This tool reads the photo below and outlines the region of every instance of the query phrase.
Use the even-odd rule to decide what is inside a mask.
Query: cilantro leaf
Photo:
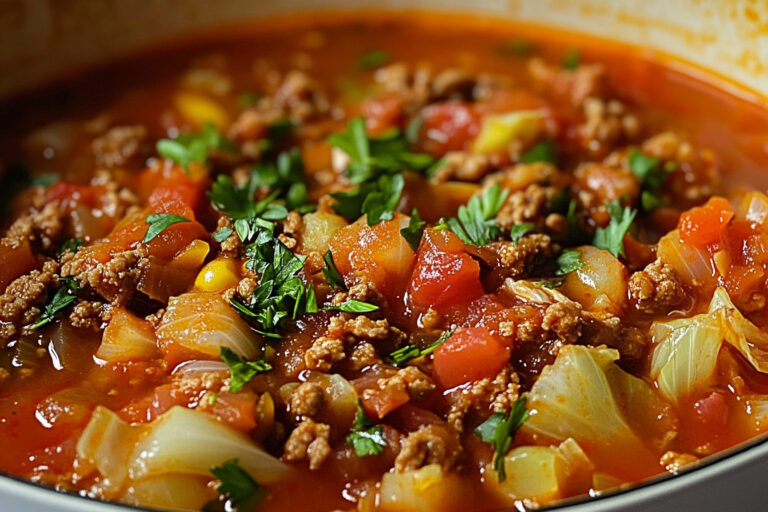
[[[233,229],[226,226],[222,226],[222,227],[216,230],[212,235],[212,237],[216,242],[221,243],[230,237],[234,231]]]
[[[486,245],[500,234],[500,229],[496,223],[496,216],[508,195],[508,191],[500,188],[499,184],[495,184],[484,190],[481,196],[473,196],[465,206],[461,206],[458,211],[458,218],[450,218],[446,220],[447,226],[464,242],[471,245],[482,246]]]
[[[357,66],[360,70],[371,70],[386,65],[390,60],[390,54],[383,50],[374,50],[363,55],[358,59]]]
[[[215,125],[207,121],[200,133],[181,134],[172,139],[162,139],[157,142],[156,147],[157,152],[163,157],[174,161],[187,170],[190,163],[194,162],[205,165],[208,157],[208,152],[212,149],[221,149],[231,151],[238,149],[234,143],[219,133]]]
[[[629,207],[622,208],[618,200],[606,203],[606,208],[611,217],[610,224],[606,227],[600,227],[596,229],[592,243],[596,247],[609,251],[616,257],[624,256],[624,248],[623,239],[626,233],[629,229],[635,217],[637,212]]]
[[[535,224],[531,222],[523,222],[513,226],[510,231],[510,239],[516,246],[521,238],[535,228]]]
[[[580,261],[581,254],[579,251],[566,249],[561,252],[556,261],[556,268],[554,272],[556,276],[564,276],[583,267],[584,263]]]
[[[222,465],[209,468],[211,474],[221,482],[216,489],[221,495],[226,497],[229,503],[223,508],[230,510],[251,511],[266,495],[266,490],[253,479],[244,469],[239,466],[237,459],[232,459],[225,461]],[[214,502],[206,505],[204,510],[210,510]]]
[[[323,255],[324,265],[322,272],[325,277],[328,284],[335,288],[346,290],[346,286],[342,276],[335,265],[330,249]]]
[[[511,445],[516,433],[528,418],[529,414],[526,408],[526,397],[519,397],[508,413],[496,412],[487,420],[475,429],[474,434],[484,442],[491,444],[494,449],[494,456],[493,465],[500,482],[504,481],[506,477],[504,458]]]
[[[59,277],[60,286],[44,307],[43,312],[35,323],[31,325],[31,329],[36,329],[52,322],[57,314],[75,302],[77,298],[76,292],[79,290],[79,286],[73,277]]]
[[[350,433],[346,436],[346,444],[353,447],[358,457],[381,454],[387,443],[382,434],[382,426],[373,424],[365,412],[361,401],[358,400],[356,416]]]
[[[395,366],[400,366],[414,359],[431,354],[449,338],[453,335],[453,331],[446,331],[443,335],[430,345],[422,349],[413,344],[406,345],[394,351],[389,353],[388,357]]]
[[[35,176],[31,180],[28,186],[41,186],[43,187],[52,185],[60,181],[60,175],[55,173],[46,173]]]
[[[372,226],[384,220],[390,220],[394,217],[394,213],[400,200],[402,192],[404,188],[404,177],[400,174],[390,176],[386,175],[379,177],[376,184],[376,188],[367,195],[361,206],[361,213],[366,215],[368,225]]]
[[[296,147],[289,151],[280,153],[277,157],[276,163],[263,163],[254,167],[251,174],[251,188],[256,189],[263,187],[267,187],[272,190],[280,190],[279,197],[286,198],[286,205],[289,210],[297,210],[301,213],[307,213],[314,210],[314,205],[310,204],[307,197],[307,188],[305,182],[304,168],[300,150]]]
[[[263,359],[255,361],[248,361],[227,347],[222,345],[220,348],[220,357],[227,365],[230,371],[231,378],[230,381],[230,391],[234,393],[239,392],[245,384],[258,374],[263,373],[272,369],[271,365]]]
[[[267,232],[271,235],[274,230],[274,221],[281,220],[287,217],[288,211],[285,206],[274,202],[280,193],[280,190],[275,190],[266,198],[257,202],[254,198],[258,185],[255,180],[250,179],[241,187],[236,186],[230,177],[225,175],[219,175],[208,194],[215,208],[233,219],[234,229],[245,244],[257,238],[260,232]]]
[[[521,161],[525,163],[531,163],[542,162],[549,163],[556,166],[557,160],[557,150],[555,145],[552,141],[545,139],[536,144],[521,155]]]
[[[352,313],[366,313],[379,310],[379,306],[365,302],[352,299],[350,299],[338,306],[331,306],[324,308],[325,310],[332,311],[332,310]]]
[[[642,190],[641,195],[641,206],[644,211],[651,211],[660,205],[661,199],[657,196],[667,176],[675,168],[662,167],[660,158],[647,156],[638,149],[633,149],[628,158],[630,169],[640,182]]]
[[[400,230],[401,235],[409,244],[414,251],[416,251],[421,240],[426,222],[420,219],[418,211],[415,207],[412,211],[408,226]]]
[[[59,250],[60,255],[68,251],[75,253],[85,244],[81,238],[70,238],[64,242],[61,246]]]
[[[146,222],[149,226],[141,243],[147,243],[151,241],[167,228],[174,224],[180,223],[191,222],[190,220],[184,217],[174,214],[161,213],[159,214],[151,214],[146,217]]]
[[[573,71],[577,69],[581,64],[581,56],[578,50],[572,49],[562,58],[561,64],[562,68],[569,71]]]

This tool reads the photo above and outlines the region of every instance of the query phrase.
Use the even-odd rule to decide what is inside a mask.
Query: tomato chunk
[[[12,281],[37,267],[37,260],[34,255],[29,243],[26,239],[13,248],[7,241],[0,242],[0,290],[4,290]]]
[[[434,351],[434,370],[440,385],[444,388],[450,388],[480,379],[495,376],[509,360],[511,347],[500,340],[484,327],[471,327],[469,328],[457,328],[452,335],[440,346]]]
[[[378,98],[363,101],[360,106],[361,113],[366,120],[366,126],[371,134],[379,134],[391,128],[398,127],[403,119],[403,109],[404,101],[401,95],[392,93]]]
[[[703,246],[720,241],[723,230],[734,216],[730,203],[722,197],[713,197],[703,206],[693,208],[682,214],[679,223],[680,236],[682,241],[697,246]]]
[[[480,265],[468,253],[464,252],[465,244],[453,233],[447,230],[436,231],[431,229],[425,231],[418,252],[409,290],[412,300],[418,305],[425,308],[444,309],[453,305],[465,304],[482,295],[483,289],[480,280]]]
[[[422,112],[423,123],[421,130],[422,150],[437,156],[441,156],[449,151],[458,151],[466,149],[479,131],[480,121],[480,116],[470,104],[451,102],[434,104],[424,108]]]

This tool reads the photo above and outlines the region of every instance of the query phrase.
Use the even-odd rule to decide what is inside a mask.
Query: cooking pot
[[[184,35],[221,26],[271,16],[290,16],[294,13],[360,9],[395,10],[410,9],[428,10],[491,18],[501,18],[573,31],[632,44],[668,55],[670,65],[685,68],[687,72],[707,74],[731,92],[768,105],[768,2],[761,0],[455,0],[216,0],[2,0],[0,15],[0,97],[13,95],[72,71]],[[758,438],[742,446],[714,457],[676,476],[664,476],[628,489],[588,499],[576,499],[547,509],[565,512],[654,511],[738,512],[768,510],[764,480],[768,470],[768,439]],[[54,491],[10,476],[0,476],[0,510],[18,512],[34,511],[63,512],[109,512],[130,509],[122,505],[98,502]]]

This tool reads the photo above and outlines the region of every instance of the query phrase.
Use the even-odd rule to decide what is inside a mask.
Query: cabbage
[[[440,512],[457,509],[456,503],[462,495],[462,487],[460,478],[456,474],[444,473],[439,464],[430,464],[419,469],[402,472],[389,472],[384,474],[381,480],[379,509],[383,512]]]
[[[619,449],[641,451],[643,444],[633,431],[622,411],[629,410],[623,399],[635,399],[622,393],[617,394],[616,389],[632,389],[633,394],[652,394],[650,387],[641,380],[625,372],[614,364],[619,358],[619,352],[613,349],[568,345],[561,348],[554,364],[545,368],[528,394],[527,405],[531,415],[522,428],[529,433],[560,441],[571,437],[580,444],[609,455]]]
[[[707,313],[700,314],[690,318],[654,323],[650,329],[655,347],[653,352],[650,374],[656,381],[661,392],[673,401],[677,401],[682,397],[703,389],[710,383],[715,371],[718,354],[724,340],[735,348],[759,371],[768,374],[768,335],[746,319],[733,304],[726,290],[719,286],[714,293]]]
[[[134,506],[149,507],[167,510],[192,511],[200,511],[207,502],[216,498],[216,494],[207,484],[210,478],[193,475],[175,474],[168,474],[142,480],[131,485],[120,499],[121,502]]]
[[[478,134],[473,145],[473,151],[481,153],[494,153],[505,151],[512,141],[517,140],[524,144],[532,142],[542,130],[544,114],[542,110],[523,110],[500,114],[488,115],[484,117]]]

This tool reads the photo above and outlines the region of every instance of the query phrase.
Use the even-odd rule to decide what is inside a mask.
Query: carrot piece
[[[729,202],[721,197],[712,197],[705,205],[691,209],[681,215],[679,223],[680,236],[682,241],[696,246],[704,246],[720,241],[724,229],[733,217],[734,213]]]

